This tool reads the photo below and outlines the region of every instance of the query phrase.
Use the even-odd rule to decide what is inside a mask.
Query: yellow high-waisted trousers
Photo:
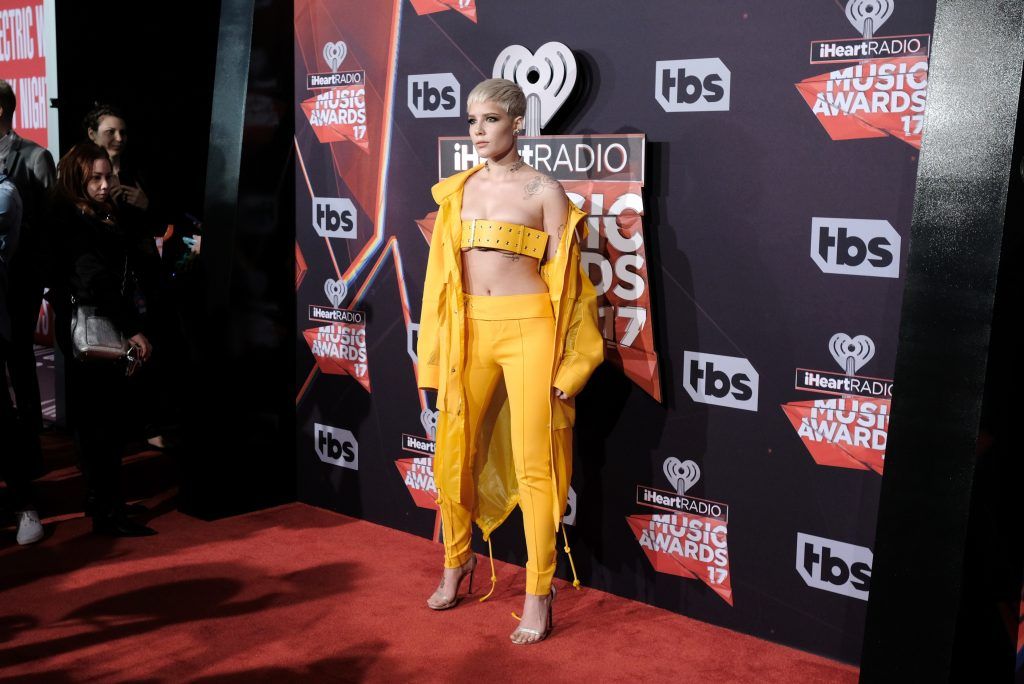
[[[550,404],[554,343],[554,323],[550,296],[546,293],[494,296],[464,295],[467,326],[464,378],[467,442],[471,457],[475,458],[480,425],[498,381],[503,378],[509,401],[513,460],[517,477],[528,557],[526,591],[531,594],[548,595],[555,568],[555,531],[550,515],[555,494],[550,471]],[[442,506],[446,568],[458,567],[468,562],[472,552],[470,546],[472,510],[446,498]]]

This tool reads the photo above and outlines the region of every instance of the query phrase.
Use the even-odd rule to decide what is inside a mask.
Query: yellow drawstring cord
[[[563,534],[563,538],[565,542],[564,550],[568,557],[573,577],[573,587],[580,591],[581,583],[577,575],[575,565],[571,554],[571,550],[568,541],[567,534],[564,523],[561,526]]]
[[[491,589],[486,595],[479,599],[479,602],[482,602],[489,598],[493,593],[495,589],[497,579],[494,564],[492,547],[490,537],[488,536],[487,540],[489,552],[489,556],[491,571]]]

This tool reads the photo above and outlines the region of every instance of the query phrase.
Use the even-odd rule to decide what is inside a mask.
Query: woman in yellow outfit
[[[489,79],[476,86],[467,98],[469,133],[477,152],[487,162],[437,183],[432,190],[439,209],[432,237],[424,290],[418,349],[420,388],[437,388],[438,426],[434,469],[444,534],[445,558],[443,579],[427,604],[437,611],[455,606],[461,579],[473,573],[477,560],[470,547],[471,523],[475,519],[487,540],[518,503],[522,511],[528,556],[526,596],[520,625],[510,636],[515,644],[535,643],[547,637],[551,627],[552,578],[555,567],[555,534],[565,508],[570,474],[574,399],[603,357],[603,342],[597,326],[595,290],[580,265],[580,242],[586,235],[585,214],[569,201],[559,183],[524,163],[516,147],[517,130],[523,125],[526,103],[522,90],[509,80]]]

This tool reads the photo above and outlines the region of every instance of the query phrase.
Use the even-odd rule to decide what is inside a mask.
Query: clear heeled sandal
[[[465,564],[459,567],[459,576],[455,583],[455,593],[451,599],[445,602],[437,602],[431,600],[445,587],[445,580],[443,575],[441,582],[435,592],[426,602],[428,607],[437,611],[450,609],[457,605],[461,597],[459,595],[459,588],[463,580],[468,574],[469,578],[469,585],[467,594],[472,594],[473,580],[477,559],[475,553]]]
[[[546,639],[550,634],[553,628],[553,612],[552,608],[554,599],[557,591],[553,585],[550,592],[547,609],[548,616],[546,628],[543,631],[519,626],[510,636],[511,641],[517,645],[526,645],[538,643]],[[528,635],[529,639],[517,640],[517,635],[524,635]]]

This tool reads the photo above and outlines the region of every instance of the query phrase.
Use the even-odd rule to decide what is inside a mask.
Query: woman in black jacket
[[[108,153],[112,164],[113,182],[110,192],[123,231],[137,240],[141,248],[141,256],[136,273],[146,297],[145,327],[149,337],[161,350],[159,357],[132,378],[131,384],[139,400],[135,406],[136,437],[143,436],[151,446],[162,449],[172,442],[164,437],[176,433],[178,406],[185,397],[175,396],[178,391],[174,381],[184,370],[180,351],[184,346],[178,317],[170,288],[170,280],[154,238],[165,238],[169,224],[179,224],[174,227],[180,232],[184,224],[145,180],[139,166],[140,158],[128,150],[128,125],[124,113],[116,106],[98,103],[84,118],[84,130],[89,139]],[[164,250],[170,245],[164,240]]]
[[[143,536],[155,531],[127,517],[120,485],[120,465],[126,443],[124,417],[130,409],[125,364],[98,360],[82,361],[73,358],[70,330],[74,302],[96,306],[98,315],[109,317],[136,348],[137,355],[144,361],[151,355],[150,343],[142,331],[142,320],[139,312],[141,297],[134,274],[140,257],[135,241],[123,231],[111,202],[112,168],[107,151],[89,142],[74,146],[59,162],[52,221],[56,259],[51,298],[55,307],[57,340],[66,358],[67,402],[76,437],[80,461],[90,492],[94,532],[116,536]]]

